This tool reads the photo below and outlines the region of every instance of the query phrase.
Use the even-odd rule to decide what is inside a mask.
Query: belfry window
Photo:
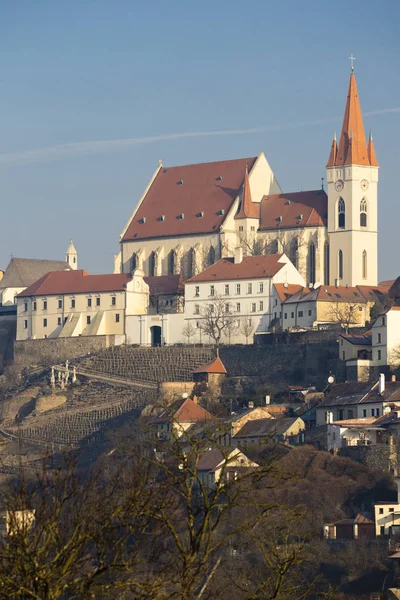
[[[340,197],[338,203],[338,227],[341,228],[345,228],[345,203],[342,197]]]
[[[339,279],[343,279],[343,254],[342,250],[339,250],[338,257],[338,277]]]
[[[361,201],[360,206],[360,227],[367,227],[367,202],[365,198],[364,197]]]
[[[363,279],[367,279],[367,253],[365,249],[362,254],[362,277]]]

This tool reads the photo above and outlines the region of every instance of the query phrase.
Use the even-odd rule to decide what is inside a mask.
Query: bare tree
[[[190,340],[193,335],[195,334],[196,330],[191,321],[187,321],[184,326],[182,330],[182,332],[183,336],[187,339],[187,343],[190,344]]]
[[[203,333],[213,340],[216,350],[217,357],[219,355],[219,349],[222,339],[226,334],[231,335],[237,325],[237,318],[231,311],[230,305],[226,298],[217,294],[211,300],[206,306],[200,308],[200,313],[199,328]]]
[[[245,336],[246,340],[246,344],[248,344],[248,339],[254,332],[254,326],[251,319],[247,318],[242,318],[240,324],[240,332]]]
[[[361,313],[365,322],[367,316],[365,315],[366,307],[365,305],[357,303],[345,302],[336,302],[336,304],[332,306],[329,312],[329,320],[333,323],[338,323],[342,329],[344,329],[346,334],[348,334],[350,327],[357,324],[361,325],[362,323],[360,317]]]

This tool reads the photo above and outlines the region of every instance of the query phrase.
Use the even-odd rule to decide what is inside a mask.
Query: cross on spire
[[[351,71],[354,72],[354,60],[356,60],[354,56],[353,55],[352,53],[349,57],[349,59],[351,62]]]

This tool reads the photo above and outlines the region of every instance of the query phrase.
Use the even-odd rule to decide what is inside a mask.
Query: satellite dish
[[[328,378],[328,382],[329,384],[333,384],[335,380],[333,376],[331,374]]]
[[[185,393],[182,394],[182,398],[185,399],[187,399],[189,394],[185,392]]]

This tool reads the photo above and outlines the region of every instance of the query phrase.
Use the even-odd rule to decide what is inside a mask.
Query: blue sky
[[[395,278],[400,272],[393,240],[397,238],[400,219],[399,183],[400,97],[398,22],[400,18],[400,4],[391,0],[342,2],[288,0],[284,2],[220,0],[187,1],[91,0],[22,0],[0,3],[0,179],[1,209],[0,266],[5,268],[11,256],[62,259],[71,236],[77,248],[81,267],[93,272],[112,272],[114,255],[118,250],[118,237],[160,159],[169,165],[252,156],[264,151],[284,191],[318,188],[325,169],[334,129],[340,131],[350,71],[349,53],[356,55],[355,68],[363,113],[375,113],[364,117],[365,130],[372,128],[380,171],[379,200],[379,279]],[[263,131],[229,135],[168,138],[169,134],[253,129]],[[139,138],[157,138],[140,142],[120,142]]]

